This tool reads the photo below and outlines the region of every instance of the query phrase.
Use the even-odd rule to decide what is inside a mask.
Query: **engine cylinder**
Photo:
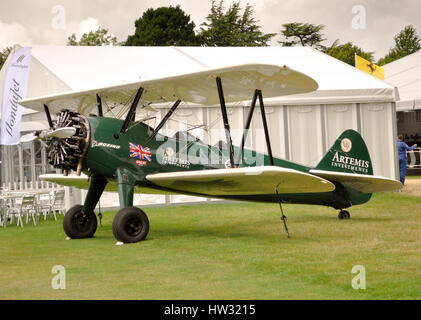
[[[88,146],[89,132],[89,124],[86,118],[78,113],[70,110],[65,109],[58,114],[53,129],[68,127],[76,128],[76,133],[69,138],[64,139],[54,138],[47,142],[47,150],[48,162],[55,168],[63,170],[66,175],[71,170],[77,170],[79,165],[82,160]]]

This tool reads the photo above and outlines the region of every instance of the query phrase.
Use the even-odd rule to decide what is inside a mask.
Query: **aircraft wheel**
[[[338,215],[338,218],[341,219],[350,219],[350,214],[349,212],[345,210],[341,210]]]
[[[95,234],[97,227],[97,219],[94,213],[87,215],[82,212],[83,205],[76,205],[67,211],[63,219],[63,228],[67,236],[73,239],[90,238]]]
[[[114,218],[112,226],[113,233],[116,239],[124,243],[134,243],[145,239],[149,231],[149,221],[146,214],[140,209],[136,207],[129,207],[121,209]]]

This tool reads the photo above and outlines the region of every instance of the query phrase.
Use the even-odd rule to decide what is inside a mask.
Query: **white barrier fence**
[[[407,151],[407,157],[408,163],[407,168],[421,168],[421,149],[416,149],[412,151]]]

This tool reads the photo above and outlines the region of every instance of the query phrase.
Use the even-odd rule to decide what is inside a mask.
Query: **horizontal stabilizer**
[[[214,196],[275,194],[277,189],[280,194],[287,194],[329,192],[335,189],[334,184],[322,178],[295,170],[273,166],[266,166],[262,167],[248,167],[229,169],[219,169],[162,173],[146,175],[146,179],[158,186],[182,192],[186,192]]]
[[[369,194],[370,193],[388,191],[394,191],[402,189],[402,185],[399,181],[387,178],[377,176],[358,174],[338,172],[319,170],[314,169],[309,172],[315,175],[328,180],[338,182],[344,185],[360,192]]]
[[[210,105],[220,103],[216,83],[216,77],[220,77],[223,85],[226,102],[232,102],[250,100],[255,89],[261,90],[265,98],[294,94],[305,93],[317,90],[318,86],[317,82],[304,74],[286,67],[264,64],[245,64],[208,70],[181,75],[133,82],[119,85],[75,92],[71,92],[27,99],[18,102],[26,108],[44,112],[44,104],[48,105],[50,112],[54,114],[59,112],[63,109],[68,109],[86,115],[96,110],[97,104],[97,94],[108,103],[113,103],[117,105],[126,103],[132,99],[141,86],[144,90],[142,96],[142,100],[153,103],[179,100],[201,104]]]

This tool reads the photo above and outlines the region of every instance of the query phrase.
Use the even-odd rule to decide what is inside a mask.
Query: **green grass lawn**
[[[151,227],[147,240],[136,244],[117,246],[111,228],[114,212],[104,213],[103,224],[92,239],[66,241],[60,221],[40,221],[38,226],[26,225],[22,230],[14,225],[0,230],[0,299],[421,299],[421,198],[396,193],[376,194],[368,204],[350,208],[351,220],[337,220],[337,210],[318,206],[284,205],[292,238],[287,240],[277,205],[248,203],[203,205],[146,209]],[[66,290],[52,290],[52,267],[60,264],[66,268]],[[366,273],[366,290],[354,290],[351,285],[354,275],[351,271],[354,265],[364,265]]]

